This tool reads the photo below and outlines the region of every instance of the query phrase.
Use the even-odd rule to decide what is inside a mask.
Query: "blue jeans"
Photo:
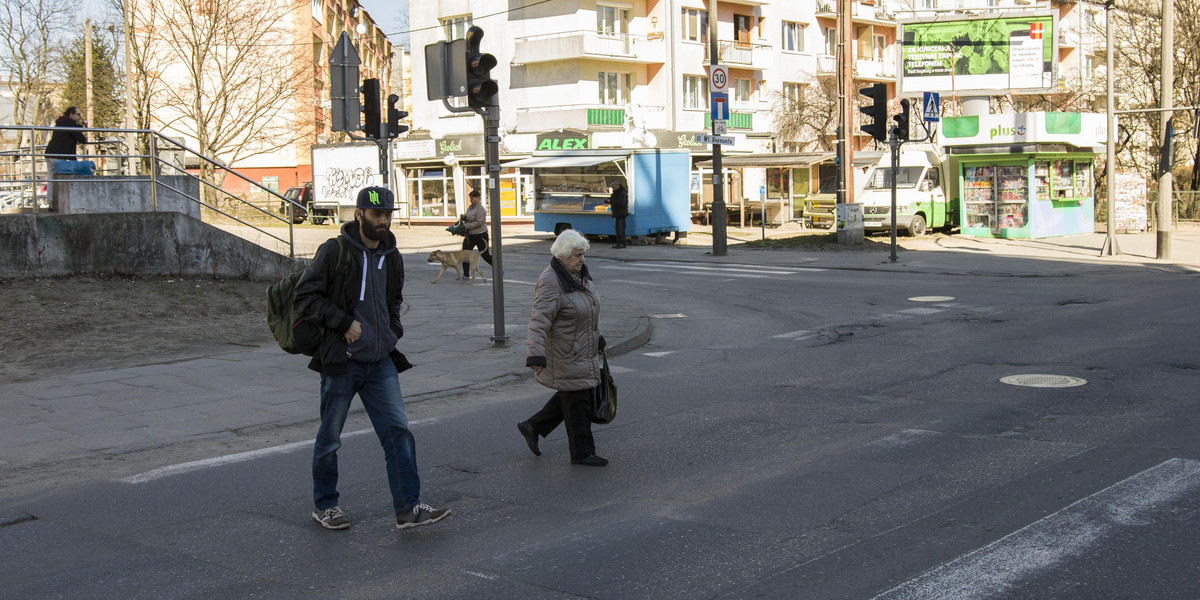
[[[359,396],[384,450],[389,485],[397,515],[408,512],[419,503],[420,483],[416,462],[414,437],[409,429],[396,369],[389,357],[374,363],[349,360],[347,373],[336,376],[321,376],[321,424],[315,441],[312,466],[314,486],[314,504],[319,511],[338,506],[339,493],[337,489],[338,474],[337,451],[341,446],[340,438],[354,394]]]

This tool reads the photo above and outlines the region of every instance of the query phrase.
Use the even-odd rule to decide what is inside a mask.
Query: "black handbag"
[[[591,409],[588,414],[592,423],[601,424],[608,424],[614,419],[617,411],[617,388],[611,374],[606,355],[602,355],[603,359],[599,385],[591,390]]]

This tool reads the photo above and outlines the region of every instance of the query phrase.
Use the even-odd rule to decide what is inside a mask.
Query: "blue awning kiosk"
[[[530,158],[507,163],[504,168],[518,167],[533,170],[535,193],[534,225],[536,231],[559,233],[568,228],[590,236],[613,236],[615,225],[606,201],[611,194],[610,185],[615,179],[624,182],[629,192],[629,216],[626,222],[626,234],[643,243],[646,235],[661,239],[673,231],[676,239],[686,235],[691,225],[689,176],[690,172],[690,152],[686,150],[634,150],[614,149],[536,153]]]

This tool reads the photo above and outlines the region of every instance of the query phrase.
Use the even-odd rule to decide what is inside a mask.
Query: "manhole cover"
[[[1062,388],[1079,386],[1088,383],[1085,379],[1075,377],[1058,375],[1042,374],[1021,374],[1002,377],[1000,381],[1006,384],[1018,386],[1041,388]]]
[[[909,301],[918,302],[947,302],[955,300],[955,298],[950,296],[917,296],[908,298]]]

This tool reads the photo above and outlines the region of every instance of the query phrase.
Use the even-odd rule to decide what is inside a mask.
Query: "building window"
[[[452,41],[458,39],[464,38],[467,31],[472,24],[472,17],[469,15],[461,15],[463,16],[452,17],[441,19],[444,41]]]
[[[885,35],[874,35],[874,53],[873,57],[876,62],[884,62],[884,54],[887,44]]]
[[[684,75],[684,108],[691,109],[707,109],[708,93],[709,82],[707,76],[702,76]]]
[[[324,21],[323,0],[311,0],[311,13],[313,18],[319,23],[323,23]]]
[[[798,52],[805,52],[804,35],[805,26],[800,23],[784,21],[782,28],[782,42],[781,47],[783,51]]]
[[[1083,68],[1081,72],[1081,79],[1084,81],[1091,81],[1096,70],[1095,57],[1089,55],[1083,58]]]
[[[628,33],[629,9],[612,6],[600,5],[598,4],[596,8],[597,22],[597,33],[608,36],[619,36]]]
[[[682,11],[682,39],[689,41],[706,42],[709,36],[708,31],[708,12],[701,10],[684,8]]]
[[[921,0],[921,7],[925,9],[937,9],[937,0]]]
[[[217,0],[197,0],[197,13],[202,16],[209,17],[215,16]]]
[[[734,14],[734,30],[735,40],[739,45],[748,46],[751,42],[751,33],[753,17],[746,15]]]
[[[733,105],[743,107],[749,105],[751,102],[753,90],[753,82],[749,79],[733,79]]]
[[[824,51],[827,56],[836,56],[838,42],[836,28],[825,27],[823,28],[824,46]]]
[[[632,73],[598,72],[599,92],[599,104],[606,105],[623,105],[628,103],[632,86]]]
[[[802,83],[788,82],[784,82],[782,93],[784,100],[786,106],[791,107],[799,104],[802,99],[805,92],[806,84]]]

